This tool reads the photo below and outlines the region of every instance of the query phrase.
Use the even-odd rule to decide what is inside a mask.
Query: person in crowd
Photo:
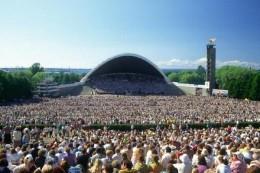
[[[132,161],[126,160],[124,160],[121,165],[121,169],[120,169],[119,173],[136,173],[136,170],[132,169],[133,165],[131,162]]]
[[[10,152],[7,156],[8,162],[12,165],[19,165],[20,156],[19,155],[15,149],[16,148],[11,148]]]
[[[162,173],[178,173],[178,169],[173,166],[174,165],[169,163],[167,166],[165,171],[162,171]]]
[[[33,172],[36,168],[34,164],[34,162],[33,158],[31,154],[27,154],[24,158],[23,160],[23,164],[21,164],[15,167],[13,171],[13,173],[19,173],[23,170],[27,170],[28,172],[32,171]]]
[[[52,173],[53,171],[53,166],[49,164],[46,164],[42,167],[41,172],[44,173]]]
[[[199,155],[197,167],[198,171],[198,173],[203,173],[207,170],[208,166],[207,168],[207,163],[205,157],[206,156],[201,155],[200,157]]]
[[[117,162],[121,163],[123,159],[122,156],[121,151],[120,153],[120,149],[118,146],[115,150],[115,154],[113,154],[112,159],[113,160],[117,161]]]
[[[22,134],[21,129],[20,127],[16,127],[13,132],[12,134],[13,144],[14,148],[16,148],[16,147],[21,145]]]
[[[68,147],[67,146],[65,150],[66,154],[66,156],[65,154],[64,160],[66,160],[70,166],[74,166],[75,165],[76,157],[75,159],[75,154],[70,151],[72,150]]]
[[[45,154],[46,156],[46,151],[43,149],[42,149],[38,151],[38,155],[35,160],[35,164],[37,168],[41,168],[41,170],[44,165],[46,160]]]
[[[134,166],[133,169],[137,171],[137,173],[144,173],[149,172],[149,168],[148,167],[145,163],[144,156],[140,156],[137,162]]]
[[[107,149],[105,158],[102,158],[101,160],[103,165],[108,165],[112,164],[113,158],[112,160],[113,152],[112,150],[108,150]]]
[[[60,168],[61,166],[62,170],[64,170],[65,173],[69,173],[69,169],[70,167],[69,163],[65,160],[62,160],[60,163]]]
[[[175,166],[178,170],[178,173],[191,173],[192,171],[192,164],[190,159],[188,155],[188,154],[185,153],[181,155],[178,160],[178,163],[174,164],[174,168]]]
[[[260,160],[260,133],[258,129],[251,126],[238,129],[237,122],[241,123],[247,121],[259,123],[260,119],[259,102],[239,100],[226,98],[183,96],[178,97],[172,96],[134,96],[96,95],[94,96],[73,96],[53,99],[45,98],[40,102],[36,103],[0,106],[0,124],[4,125],[1,131],[3,141],[0,145],[0,171],[23,172],[42,172],[44,165],[52,166],[52,171],[69,173],[79,171],[83,173],[90,171],[95,172],[109,172],[112,165],[113,172],[146,172],[148,166],[148,172],[171,172],[188,173],[195,172],[202,173],[214,172],[221,173],[257,171]],[[135,124],[142,125],[159,124],[163,126],[149,129],[137,130],[137,126],[133,125],[131,130],[114,130],[107,128],[111,124],[116,125],[121,124]],[[209,122],[224,123],[232,123],[229,127],[212,128]],[[207,122],[208,128],[200,129],[189,127],[192,123],[202,124]],[[88,128],[95,124],[107,127],[96,130]],[[19,130],[22,136],[19,144]],[[24,124],[28,128],[21,128]],[[34,136],[37,130],[38,137]],[[41,128],[35,127],[40,124]],[[51,169],[46,169],[47,173]]]
[[[224,157],[226,156],[220,155],[218,158],[219,163],[216,168],[216,173],[231,173],[231,169],[228,163],[228,159],[226,158]]]
[[[246,173],[246,165],[244,160],[243,159],[243,155],[239,152],[234,152],[236,153],[232,153],[231,163],[230,168],[231,166],[231,172],[234,173]]]
[[[102,173],[113,173],[113,169],[112,165],[105,165],[103,169],[102,168]]]
[[[158,155],[153,155],[152,157],[152,161],[150,162],[148,166],[150,170],[150,172],[156,173],[160,173],[163,169],[163,168],[160,162],[159,161]]]
[[[163,155],[161,159],[161,163],[164,171],[165,170],[166,170],[168,166],[168,164],[170,161],[172,157],[171,154],[171,149],[168,145],[165,149],[165,153]]]
[[[0,160],[0,173],[11,173],[11,171],[8,167],[8,163],[7,159],[3,158],[1,159]]]
[[[102,172],[102,161],[98,159],[95,159],[93,166],[89,169],[89,172],[92,173],[98,173]]]
[[[29,144],[30,140],[30,136],[29,129],[27,128],[25,128],[23,133],[22,140],[22,144]]]

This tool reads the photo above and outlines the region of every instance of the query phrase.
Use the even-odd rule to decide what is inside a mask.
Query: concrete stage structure
[[[146,75],[155,76],[162,79],[167,83],[169,84],[170,82],[163,72],[154,64],[151,61],[144,57],[139,55],[130,53],[125,53],[127,54],[120,54],[112,57],[103,62],[95,68],[89,72],[86,76],[82,78],[81,82],[85,82],[89,79],[93,78],[96,76],[104,74],[126,73],[144,74]]]
[[[161,95],[175,95],[177,96],[185,94],[181,89],[177,87],[172,83],[168,79],[162,71],[154,64],[151,61],[144,57],[136,54],[126,53],[127,54],[122,54],[114,56],[106,60],[99,65],[93,69],[80,80],[82,81],[72,84],[64,85],[60,85],[56,88],[59,90],[59,96],[74,95],[97,94],[96,89],[91,85],[89,83],[94,80],[98,81],[100,76],[109,75],[113,75],[113,77],[119,75],[122,79],[122,74],[126,74],[126,76],[133,75],[137,75],[139,79],[141,75],[142,77],[140,80],[148,78],[155,79],[150,87],[155,87],[153,88],[156,92],[157,87],[163,85],[163,92],[151,93],[140,93],[140,95],[150,95],[154,94]],[[125,92],[121,92],[118,94],[138,95],[138,93],[132,93],[128,91]],[[124,82],[132,83],[132,81],[127,81],[130,79],[124,79],[126,80],[120,79]],[[141,86],[135,86],[140,84],[138,83],[134,83],[135,87],[143,87]],[[145,84],[146,80],[139,82]],[[158,84],[155,82],[158,81]]]

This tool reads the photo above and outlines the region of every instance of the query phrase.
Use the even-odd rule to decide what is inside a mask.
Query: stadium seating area
[[[166,94],[165,91],[169,90],[169,86],[161,79],[153,76],[138,74],[133,74],[129,73],[127,74],[112,74],[102,75],[94,78],[89,81],[90,85],[90,86],[94,88],[97,94],[113,94],[134,95],[138,95],[157,94],[162,94],[160,95]]]

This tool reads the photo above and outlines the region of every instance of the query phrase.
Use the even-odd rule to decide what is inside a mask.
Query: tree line
[[[217,80],[218,88],[225,89],[229,90],[229,96],[231,97],[243,99],[248,98],[246,99],[256,100],[260,100],[260,71],[254,70],[256,69],[242,67],[234,66],[225,66],[217,70],[216,76]]]
[[[245,98],[253,100],[260,100],[260,71],[255,69],[245,67],[235,66],[224,66],[216,70],[216,88],[219,89],[224,89],[229,91],[229,96],[234,98],[245,99]],[[204,84],[205,82],[206,75],[206,71],[204,67],[200,66],[195,70],[188,70],[190,71],[185,70],[177,72],[170,72],[166,73],[166,74],[170,81],[178,82],[183,83],[200,84]]]
[[[67,84],[77,82],[86,74],[66,73],[62,72],[56,73],[49,73],[45,72],[43,67],[39,63],[35,63],[28,69],[23,71],[13,72],[5,72],[0,70],[0,101],[7,101],[17,99],[27,99],[32,97],[32,93],[39,83],[46,79],[49,79],[58,84]],[[229,96],[235,98],[256,100],[260,100],[260,71],[250,68],[235,66],[225,66],[220,68],[216,72],[216,80],[218,89],[225,89],[229,91]],[[184,70],[176,72],[167,72],[166,74],[170,81],[185,83],[200,84],[204,84],[206,76],[206,71],[204,67],[200,66],[194,70]]]
[[[38,63],[34,63],[29,69],[21,71],[11,72],[0,71],[0,101],[11,101],[17,99],[28,99],[32,97],[33,95],[33,90],[35,90],[38,84],[46,79],[52,80],[52,81],[57,83],[58,84],[67,84],[76,82],[80,81],[80,80],[84,74],[68,73],[61,72],[57,73],[49,73],[45,72],[43,67]]]
[[[0,101],[6,101],[23,98],[24,99],[31,98],[32,94],[32,87],[31,78],[27,76],[27,73],[22,72],[8,73],[1,71],[0,72]]]
[[[203,84],[205,83],[206,71],[204,67],[200,66],[197,66],[199,67],[195,70],[181,70],[177,72],[170,72],[166,73],[166,75],[169,79],[170,81],[183,83],[198,84]]]

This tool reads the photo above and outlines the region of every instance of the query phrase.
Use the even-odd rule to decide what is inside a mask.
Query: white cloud
[[[170,61],[165,61],[159,62],[159,65],[174,66],[173,65],[182,63],[183,62],[179,59],[174,59],[176,58],[169,60]]]
[[[236,60],[223,61],[221,62],[217,61],[217,66],[219,67],[227,65],[233,65],[247,67],[252,67],[258,69],[260,69],[260,64],[251,62],[243,61],[242,61],[235,59]]]
[[[207,58],[205,57],[201,57],[203,58],[198,58],[200,59],[196,60],[196,62],[198,65],[202,65],[205,66],[207,61]]]
[[[160,61],[156,63],[159,67],[166,68],[197,68],[197,66],[202,65],[202,66],[206,66],[206,57],[204,57],[194,60],[182,59],[174,58],[168,61]]]
[[[156,63],[159,67],[164,68],[196,68],[200,65],[206,67],[206,63],[207,61],[206,57],[203,57],[193,60],[184,59],[176,58],[171,59],[167,61],[160,61]],[[243,61],[241,61],[237,59],[232,59],[234,60],[222,61],[217,60],[216,64],[218,68],[219,67],[227,65],[233,65],[247,67],[252,67],[258,69],[260,69],[260,64],[251,62]]]

